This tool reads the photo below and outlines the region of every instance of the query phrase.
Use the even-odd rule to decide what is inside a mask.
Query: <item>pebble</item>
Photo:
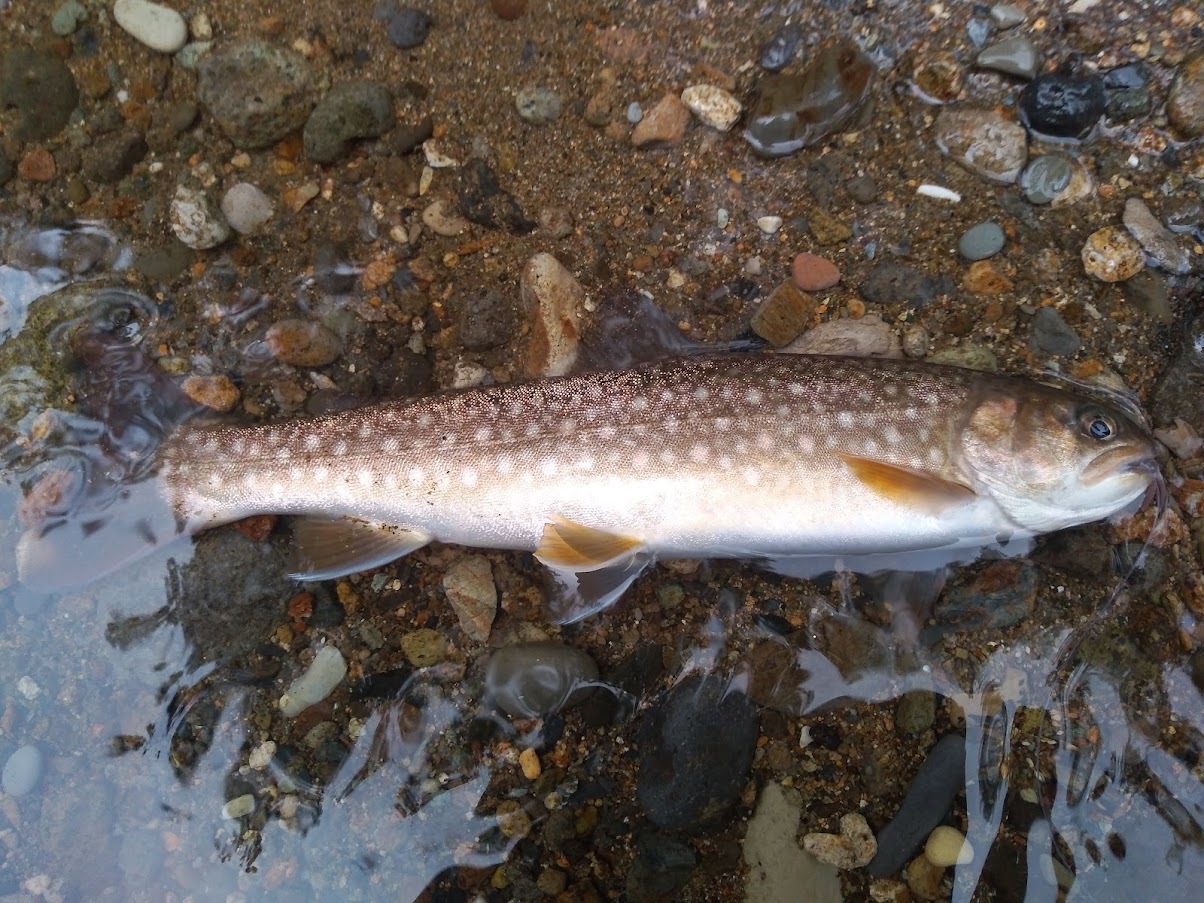
[[[844,355],[872,357],[899,358],[902,354],[900,343],[893,330],[876,315],[867,315],[859,319],[843,319],[829,320],[808,331],[780,350],[787,353]]]
[[[1037,48],[1027,36],[1017,35],[985,47],[977,56],[976,65],[980,68],[988,69],[1028,79],[1033,78],[1039,69],[1040,60]]]
[[[260,189],[255,185],[247,182],[239,182],[231,186],[222,197],[220,204],[221,211],[227,222],[236,232],[246,235],[256,234],[272,217],[275,210],[274,202]]]
[[[936,866],[944,868],[956,865],[966,865],[974,860],[974,850],[964,835],[954,827],[941,825],[935,828],[926,842],[924,853],[929,862]]]
[[[1043,154],[1038,156],[1024,169],[1019,181],[1020,188],[1029,202],[1036,205],[1048,204],[1061,194],[1070,183],[1073,171],[1072,161],[1061,154]]]
[[[65,37],[74,33],[82,22],[87,19],[87,10],[79,0],[67,0],[56,9],[51,22],[51,28],[55,35]]]
[[[565,238],[573,234],[575,227],[575,221],[572,211],[565,207],[548,207],[540,210],[538,217],[539,228],[550,237],[554,239],[560,239]]]
[[[868,175],[860,175],[850,180],[845,187],[851,197],[859,203],[865,204],[873,202],[877,198],[878,192],[877,186],[872,177]]]
[[[873,84],[876,68],[856,45],[846,40],[819,50],[801,73],[767,76],[759,85],[744,136],[756,153],[764,157],[777,157],[793,153],[804,147],[815,145],[852,123],[860,112]]]
[[[490,0],[490,6],[494,13],[500,18],[506,21],[511,21],[520,17],[526,12],[528,5],[528,0]]]
[[[789,64],[795,57],[803,41],[804,33],[801,25],[790,23],[779,28],[762,46],[759,56],[759,63],[762,68],[772,73],[778,72]]]
[[[498,829],[505,837],[524,838],[529,834],[532,826],[531,817],[517,800],[506,800],[499,804],[495,812],[496,824]]]
[[[914,689],[906,693],[900,698],[895,711],[895,728],[901,735],[914,737],[921,735],[932,726],[935,716],[936,694],[930,690],[924,689]]]
[[[447,204],[442,200],[436,200],[425,209],[422,214],[422,222],[435,234],[446,237],[453,237],[462,234],[469,226],[468,221],[454,212],[447,209]]]
[[[979,261],[993,256],[1001,251],[1005,243],[1006,238],[1003,230],[997,223],[988,221],[979,224],[966,231],[958,241],[958,250],[962,257],[970,261]]]
[[[996,28],[1006,30],[1018,26],[1026,21],[1026,12],[1021,6],[1013,4],[996,4],[991,7],[989,15]]]
[[[958,734],[949,734],[942,737],[932,749],[909,786],[903,802],[895,816],[877,835],[878,850],[867,868],[873,877],[888,877],[899,871],[945,816],[958,793],[964,789],[965,739]]]
[[[922,853],[907,865],[907,885],[914,898],[924,901],[935,901],[941,899],[940,887],[946,869],[933,865]]]
[[[1048,73],[1039,76],[1029,83],[1021,93],[1018,106],[1021,120],[1030,130],[1043,136],[1071,140],[1081,140],[1090,133],[1105,111],[1106,97],[1102,79],[1097,75],[1077,76],[1059,73]]]
[[[955,366],[987,372],[996,372],[999,368],[998,359],[994,352],[986,346],[974,343],[965,343],[943,349],[932,354],[926,358],[929,362],[944,365]]]
[[[536,888],[548,897],[555,897],[563,892],[567,888],[568,878],[566,873],[558,869],[548,867],[543,870],[536,882]]]
[[[1169,272],[1181,275],[1191,272],[1192,264],[1189,252],[1180,242],[1151,212],[1141,198],[1131,197],[1126,200],[1123,216],[1123,222],[1130,235],[1139,242],[1153,265]]]
[[[23,180],[31,182],[44,183],[53,179],[57,171],[55,159],[48,149],[42,147],[35,147],[24,155],[17,163],[17,175]]]
[[[320,186],[314,181],[310,181],[300,185],[294,186],[284,191],[281,198],[286,207],[294,213],[298,213],[310,201],[320,193]]]
[[[256,803],[254,795],[247,793],[239,796],[226,802],[222,808],[222,816],[227,819],[234,820],[251,815],[255,811]]]
[[[519,756],[519,764],[525,778],[529,780],[536,780],[540,775],[542,771],[541,763],[537,752],[533,749],[528,747],[521,752]]]
[[[183,16],[177,11],[149,0],[116,0],[112,9],[114,19],[121,28],[141,43],[156,51],[167,54],[174,53],[182,48],[188,39],[188,28]]]
[[[756,224],[761,232],[767,235],[771,235],[779,231],[783,223],[783,218],[779,216],[770,215],[760,217],[756,220]]]
[[[743,858],[748,867],[745,900],[749,903],[779,903],[786,900],[804,900],[810,903],[842,903],[840,878],[835,868],[824,864],[800,848],[796,838],[802,810],[802,798],[797,790],[784,788],[779,783],[768,783],[762,790],[755,810],[746,830],[743,846]]]
[[[637,735],[640,758],[636,796],[651,822],[661,828],[695,831],[721,817],[738,799],[748,779],[758,732],[758,712],[748,696],[721,674],[691,674],[654,702],[644,715]]]
[[[1103,83],[1106,96],[1106,105],[1105,112],[1108,118],[1115,121],[1127,121],[1147,115],[1153,107],[1150,86],[1151,74],[1148,68],[1141,62],[1112,69],[1104,74]]]
[[[738,122],[743,110],[742,105],[730,92],[721,87],[707,84],[690,85],[682,91],[681,100],[698,119],[707,125],[719,131],[727,132]]]
[[[1081,250],[1081,258],[1085,270],[1090,276],[1105,282],[1117,282],[1129,279],[1144,268],[1145,260],[1142,246],[1125,228],[1118,226],[1106,226],[1092,233],[1087,239]]]
[[[672,92],[665,94],[656,105],[646,113],[633,130],[631,138],[633,146],[640,148],[661,146],[678,142],[683,136],[690,117],[689,109],[682,103],[678,95]]]
[[[995,110],[976,108],[943,109],[935,124],[935,140],[940,151],[973,172],[993,182],[1007,184],[1014,183],[1023,169],[1027,159],[1027,140],[1024,128]]]
[[[513,337],[518,328],[515,300],[511,294],[498,291],[488,291],[469,295],[464,301],[459,320],[459,337],[461,345],[469,351],[480,351],[489,350],[507,344]]]
[[[421,45],[427,39],[434,20],[428,12],[410,7],[402,7],[394,0],[383,0],[377,6],[373,17],[384,22],[388,39],[399,49],[410,49]]]
[[[1166,104],[1167,117],[1171,125],[1185,138],[1194,138],[1204,134],[1204,48],[1198,50],[1183,61],[1172,83]]]
[[[309,64],[298,53],[260,41],[247,41],[208,53],[197,67],[197,95],[221,128],[238,149],[251,150],[272,145],[303,125],[314,105],[314,78]]]
[[[902,350],[906,357],[917,359],[924,358],[929,352],[931,338],[927,330],[922,326],[917,324],[908,327],[904,330],[901,341]]]
[[[643,119],[644,115],[642,105],[637,101],[633,101],[626,106],[625,115],[628,122],[633,125],[637,124]]]
[[[305,709],[325,699],[343,679],[347,672],[347,664],[340,650],[331,644],[320,648],[309,666],[303,674],[294,680],[280,700],[280,709],[286,717],[294,717]]]
[[[130,173],[135,165],[144,159],[149,149],[144,134],[136,128],[128,127],[100,137],[84,152],[82,163],[82,172],[91,180],[104,184],[112,184],[119,181]]]
[[[532,87],[522,89],[517,93],[515,103],[518,114],[523,119],[534,124],[541,125],[550,124],[559,118],[562,110],[562,100],[559,94],[553,90],[545,87]]]
[[[1095,180],[1090,170],[1081,160],[1070,158],[1071,173],[1070,180],[1066,187],[1050,202],[1053,209],[1071,205],[1092,196],[1095,190]]]
[[[972,263],[967,270],[962,279],[962,287],[967,291],[975,294],[992,295],[1010,291],[1014,286],[1013,282],[996,268],[989,260],[980,260]]]
[[[264,342],[271,354],[282,363],[296,367],[313,368],[326,366],[338,358],[342,350],[338,336],[323,324],[303,319],[286,319],[274,323],[266,332]]]
[[[226,376],[220,375],[193,375],[186,378],[181,385],[182,390],[190,399],[212,410],[223,413],[231,411],[240,398],[240,393],[236,385]]]
[[[172,231],[182,243],[196,250],[210,249],[219,245],[230,236],[230,228],[219,208],[203,189],[184,184],[178,184],[170,205],[169,218]]]
[[[1038,310],[1033,319],[1031,333],[1031,345],[1036,352],[1042,352],[1056,356],[1071,356],[1081,348],[1082,341],[1071,326],[1065,322],[1060,313],[1054,307],[1043,307]]]
[[[442,582],[443,589],[449,603],[456,614],[461,628],[470,639],[476,642],[484,642],[488,639],[497,611],[498,596],[489,560],[483,556],[470,554],[461,558],[447,570]]]
[[[792,278],[797,286],[804,291],[812,292],[823,291],[836,285],[840,281],[841,273],[835,264],[823,257],[805,252],[796,255],[792,262],[791,269]]]
[[[6,794],[12,797],[21,797],[27,795],[37,786],[44,768],[44,756],[37,746],[31,744],[22,746],[12,753],[5,763],[0,781],[0,788]]]
[[[367,79],[337,83],[309,115],[304,125],[303,139],[305,154],[308,159],[320,163],[330,163],[342,156],[353,140],[379,137],[392,128],[395,122],[392,97],[387,86]]]
[[[645,831],[636,838],[636,853],[625,879],[626,900],[632,903],[652,903],[679,898],[678,892],[689,882],[697,865],[697,857],[692,847],[681,839],[657,832]]]
[[[792,281],[787,280],[782,282],[772,291],[753,316],[750,324],[753,331],[776,347],[780,348],[789,344],[814,322],[817,305],[813,298],[799,289]]]
[[[428,628],[423,628],[402,634],[400,645],[407,660],[416,668],[430,667],[446,659],[449,645],[448,640],[438,631]]]
[[[589,684],[598,679],[598,668],[592,658],[583,651],[556,641],[537,641],[520,643],[503,647],[492,654],[485,671],[485,686],[487,698],[508,714],[516,718],[539,717],[579,704],[593,691]]]
[[[840,244],[848,240],[852,235],[852,230],[847,224],[837,217],[820,207],[815,207],[809,213],[807,217],[808,230],[819,244],[824,245]]]
[[[822,862],[841,870],[848,870],[865,866],[872,860],[877,850],[876,840],[864,816],[858,813],[843,815],[840,821],[840,835],[821,833],[807,833],[803,839],[803,848]]]
[[[63,60],[54,54],[20,47],[6,50],[0,55],[0,109],[11,107],[16,109],[19,117],[13,132],[14,137],[23,142],[42,141],[54,137],[66,126],[78,103],[79,91],[74,76]]]
[[[524,360],[524,371],[528,377],[565,375],[578,358],[580,331],[587,313],[588,300],[583,287],[555,257],[545,252],[533,256],[524,268],[520,281],[520,297],[531,319],[531,328]]]

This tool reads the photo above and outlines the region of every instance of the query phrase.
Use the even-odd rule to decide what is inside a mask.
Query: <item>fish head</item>
[[[1146,428],[1122,404],[1040,385],[1003,389],[986,393],[974,403],[958,437],[960,460],[980,488],[985,489],[1013,522],[1031,533],[1044,533],[1113,516],[1142,498],[1153,482],[1161,479],[1156,459],[1156,443]]]

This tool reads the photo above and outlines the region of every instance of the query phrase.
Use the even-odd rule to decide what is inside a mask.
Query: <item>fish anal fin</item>
[[[535,550],[535,557],[550,567],[577,572],[595,571],[612,564],[621,563],[633,556],[642,548],[642,540],[588,527],[566,519],[557,519],[545,524],[539,547]]]
[[[336,518],[300,517],[293,521],[295,553],[289,576],[301,580],[320,580],[331,579],[386,564],[429,543],[432,538],[429,534],[412,528],[350,518]]]
[[[889,463],[884,461],[838,452],[839,456],[866,487],[893,502],[931,514],[938,514],[946,510],[969,502],[977,498],[977,493],[970,487],[929,472]]]

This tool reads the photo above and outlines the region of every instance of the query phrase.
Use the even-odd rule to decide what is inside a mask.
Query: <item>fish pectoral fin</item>
[[[638,551],[634,554],[626,556],[611,565],[588,571],[577,571],[556,567],[548,568],[556,588],[547,601],[547,616],[552,622],[562,624],[574,623],[608,607],[617,601],[653,560],[652,553]]]
[[[432,538],[429,534],[411,528],[351,518],[300,517],[293,522],[295,546],[294,560],[288,576],[294,579],[311,581],[331,579],[386,564],[429,543]]]
[[[977,498],[977,493],[970,487],[928,472],[892,464],[884,461],[837,452],[838,456],[846,463],[861,482],[876,493],[901,505],[916,508],[930,514],[938,514],[950,508],[964,504]]]
[[[588,527],[566,519],[557,519],[545,524],[540,543],[534,554],[537,559],[552,568],[577,572],[591,572],[624,562],[639,553],[643,545],[641,540]]]

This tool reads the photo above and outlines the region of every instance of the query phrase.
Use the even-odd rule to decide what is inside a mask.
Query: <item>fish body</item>
[[[815,555],[860,555],[979,545],[1041,533],[1105,517],[1141,498],[1151,480],[1154,445],[1145,430],[1114,405],[1019,378],[905,361],[814,356],[730,354],[686,357],[622,372],[601,372],[380,404],[309,419],[253,426],[195,425],[168,440],[144,497],[169,505],[179,531],[191,533],[259,513],[304,515],[298,531],[307,576],[330,576],[381,563],[433,540],[479,547],[530,551],[597,602],[615,597],[653,557],[790,558]]]

